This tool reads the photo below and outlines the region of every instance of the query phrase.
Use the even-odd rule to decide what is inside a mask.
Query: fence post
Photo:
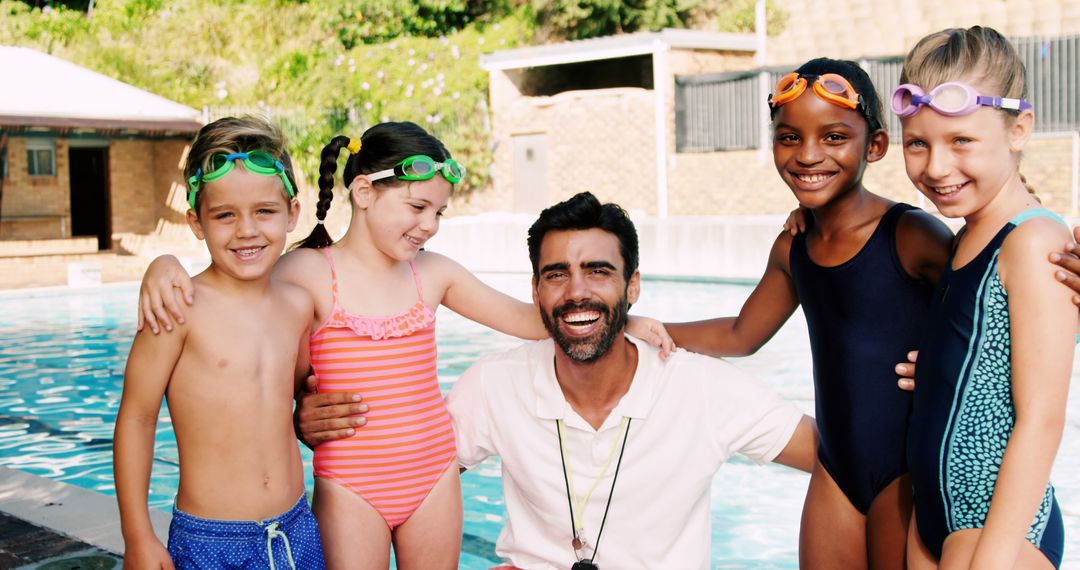
[[[767,60],[766,54],[767,38],[766,0],[755,0],[755,34],[757,42],[755,57],[755,61],[760,70],[758,77],[759,86],[757,107],[759,111],[759,128],[757,160],[759,165],[763,165],[767,162],[770,121],[769,107],[765,95],[770,92],[771,87],[769,83],[770,75],[765,68]]]

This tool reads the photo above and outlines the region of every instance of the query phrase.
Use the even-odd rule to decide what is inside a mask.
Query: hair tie
[[[362,142],[360,138],[354,139],[350,138],[347,147],[351,154],[355,155],[361,150]]]
[[[325,220],[321,219],[320,219],[315,223],[318,225],[325,225]]]

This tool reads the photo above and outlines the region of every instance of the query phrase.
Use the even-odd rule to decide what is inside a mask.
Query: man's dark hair
[[[537,220],[529,229],[527,240],[534,279],[539,279],[539,257],[542,243],[547,232],[556,231],[598,229],[614,234],[618,238],[624,265],[624,278],[628,282],[638,267],[639,259],[639,244],[635,226],[624,209],[613,203],[602,204],[591,192],[582,192],[567,200],[554,205],[542,211]]]

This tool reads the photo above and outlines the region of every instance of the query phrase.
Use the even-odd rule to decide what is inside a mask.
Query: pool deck
[[[0,466],[0,568],[111,568],[105,561],[121,559],[124,550],[116,498],[71,485]],[[155,532],[164,544],[171,515],[152,508],[150,513]]]

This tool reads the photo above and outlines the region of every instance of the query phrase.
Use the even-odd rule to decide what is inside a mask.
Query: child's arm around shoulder
[[[923,210],[915,209],[903,213],[898,222],[896,230],[897,253],[906,273],[914,280],[932,285],[938,281],[951,254],[954,236],[951,230],[941,221]]]
[[[121,516],[121,528],[125,543],[125,562],[136,568],[173,568],[166,549],[156,538],[148,515],[147,494],[150,478],[156,426],[162,399],[184,346],[190,326],[190,320],[185,324],[179,324],[171,334],[155,335],[147,328],[137,333],[130,351],[125,371],[123,391],[114,434],[114,472],[118,502]]]
[[[490,287],[457,262],[441,254],[425,251],[416,256],[419,271],[424,280],[433,284],[442,292],[441,303],[462,316],[495,330],[524,339],[540,339],[548,336],[536,307],[532,304],[517,299]]]
[[[790,253],[793,237],[785,230],[778,235],[771,249],[765,270],[760,281],[743,305],[737,317],[725,317],[685,323],[664,323],[677,345],[688,350],[712,356],[743,356],[755,353],[778,331],[800,304],[790,269]],[[702,307],[705,312],[709,307]]]
[[[1024,223],[1010,233],[1000,251],[998,273],[1008,293],[1011,341],[1012,389],[1016,419],[1002,462],[985,526],[972,560],[972,568],[1012,567],[1043,496],[1064,429],[1066,401],[1075,345],[1076,315],[1069,290],[1060,286],[1054,276],[1054,267],[1045,262],[1049,252],[1056,251],[1068,236],[1067,229],[1050,219],[1038,218]]]

